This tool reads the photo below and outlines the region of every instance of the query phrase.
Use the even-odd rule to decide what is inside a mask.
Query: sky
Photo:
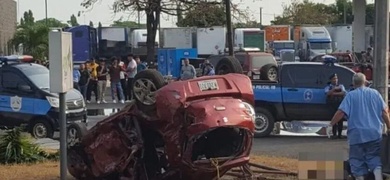
[[[69,21],[71,14],[77,15],[79,11],[83,11],[78,19],[79,24],[89,24],[89,20],[96,24],[100,21],[103,26],[109,26],[113,21],[122,18],[124,20],[137,21],[137,15],[126,13],[114,14],[110,8],[110,6],[116,0],[102,0],[94,5],[93,9],[88,10],[80,6],[80,3],[84,0],[47,0],[48,17],[55,18],[64,22]],[[291,0],[231,0],[235,3],[238,3],[240,8],[244,9],[249,8],[250,15],[258,22],[260,18],[260,7],[263,7],[263,24],[269,24],[272,19],[282,13],[282,5],[291,3]],[[22,16],[24,11],[32,10],[33,13],[36,20],[45,18],[45,0],[16,0],[18,5],[18,20]],[[175,27],[176,17],[164,15],[162,17],[161,27]],[[335,0],[312,0],[312,2],[328,4],[334,3]],[[145,16],[141,14],[141,23],[145,22],[146,20]],[[372,3],[374,0],[367,0],[367,3]]]

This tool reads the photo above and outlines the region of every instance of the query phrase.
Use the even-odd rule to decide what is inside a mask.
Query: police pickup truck
[[[273,131],[275,122],[297,120],[330,121],[334,113],[331,108],[326,105],[326,97],[324,89],[327,85],[329,76],[334,73],[338,74],[339,83],[344,85],[348,90],[352,83],[352,77],[355,72],[347,67],[336,64],[332,62],[319,63],[313,62],[287,62],[281,64],[278,69],[279,76],[278,81],[252,81],[255,100],[256,117],[255,128],[256,128],[255,137],[260,137],[267,136]]]

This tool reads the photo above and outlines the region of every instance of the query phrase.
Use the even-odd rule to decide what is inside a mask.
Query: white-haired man
[[[358,73],[353,76],[353,84],[355,89],[347,94],[331,121],[330,126],[334,125],[344,117],[347,117],[348,123],[349,162],[351,167],[351,171],[354,177],[358,180],[363,180],[365,176],[369,173],[369,169],[375,176],[375,180],[382,180],[382,167],[380,155],[381,153],[380,149],[381,145],[383,124],[383,120],[389,130],[390,128],[390,124],[389,115],[387,109],[387,105],[378,91],[371,88],[365,87],[366,79],[365,75],[361,73]]]

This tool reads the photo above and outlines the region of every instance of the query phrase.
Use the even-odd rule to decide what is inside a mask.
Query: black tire
[[[148,69],[140,72],[134,77],[132,88],[133,92],[133,97],[136,101],[136,103],[137,107],[145,113],[147,113],[155,110],[155,96],[151,95],[150,92],[154,92],[162,87],[167,84],[166,83],[163,77],[160,72],[157,71],[152,69]],[[148,91],[144,88],[149,87]]]
[[[71,123],[67,128],[67,140],[68,148],[73,146],[80,142],[81,142],[82,137],[84,137],[87,133],[88,131],[86,125],[83,123]]]
[[[241,65],[239,61],[239,60],[234,57],[230,56],[226,56],[219,60],[215,68],[215,71],[217,75],[221,75],[231,73],[237,73],[242,74],[243,72],[242,66]]]
[[[266,109],[262,108],[256,108],[255,130],[254,138],[255,137],[257,138],[269,136],[273,130],[274,129],[275,119],[271,113]]]
[[[36,119],[31,122],[29,130],[32,136],[37,139],[44,138],[53,138],[54,134],[54,130],[53,127],[49,121],[48,119],[43,118],[41,119]]]
[[[278,70],[275,64],[267,64],[265,65],[261,68],[260,73],[261,79],[265,80],[276,81],[277,81],[278,77]]]

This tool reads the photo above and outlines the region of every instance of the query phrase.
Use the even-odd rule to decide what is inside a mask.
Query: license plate
[[[260,75],[253,75],[253,79],[260,79]]]
[[[219,88],[218,85],[217,80],[213,79],[215,80],[210,80],[200,81],[199,80],[198,85],[201,91],[216,90],[220,89]]]

